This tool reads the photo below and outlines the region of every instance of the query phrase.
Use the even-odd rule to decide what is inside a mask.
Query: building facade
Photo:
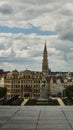
[[[5,82],[4,80],[5,86],[7,89],[7,98],[10,98],[17,95],[23,98],[38,98],[40,97],[41,85],[44,80],[46,82],[45,87],[45,89],[47,97],[51,96],[55,96],[53,95],[57,96],[61,95],[61,96],[63,95],[64,83],[63,79],[60,77],[54,77],[56,76],[52,77],[51,76],[45,77],[42,73],[38,72],[33,72],[29,70],[24,70],[26,71],[19,72],[16,70],[13,71],[7,74],[6,78],[5,76]]]
[[[40,94],[40,89],[42,78],[42,73],[38,72],[33,72],[29,70],[24,70],[26,71],[18,72],[16,69],[15,71],[8,73],[8,74],[5,78],[5,86],[7,89],[7,97],[10,98],[16,95],[18,95],[23,98],[39,98]],[[49,90],[47,83],[46,85],[46,89]],[[49,94],[49,91],[47,91],[47,94]]]
[[[4,77],[0,77],[0,87],[4,87]]]
[[[53,96],[63,96],[64,82],[63,78],[60,76],[53,76],[52,78],[51,76],[50,85],[50,95]]]

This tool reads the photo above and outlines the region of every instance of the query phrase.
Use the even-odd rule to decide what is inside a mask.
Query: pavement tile
[[[25,107],[21,106],[0,106],[0,130],[73,130],[73,107],[71,106],[66,106],[68,107],[64,106],[23,106]]]

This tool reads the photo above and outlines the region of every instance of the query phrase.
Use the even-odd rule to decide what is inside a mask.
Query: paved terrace
[[[0,130],[73,130],[73,106],[69,107],[71,106],[20,106],[22,107],[18,106],[19,107],[11,106],[0,106]]]

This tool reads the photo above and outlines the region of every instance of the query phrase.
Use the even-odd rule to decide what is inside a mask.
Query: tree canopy
[[[73,85],[68,85],[70,86],[67,86],[65,90],[64,89],[66,96],[70,99],[72,99],[73,97]]]
[[[3,87],[0,87],[0,98],[4,97],[5,96],[7,92],[7,88]]]

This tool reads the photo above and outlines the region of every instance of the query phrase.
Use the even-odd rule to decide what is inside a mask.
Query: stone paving
[[[73,106],[0,106],[0,130],[73,130]]]
[[[58,102],[59,102],[60,106],[65,106],[65,105],[61,98],[57,98]]]
[[[24,99],[24,100],[21,105],[22,106],[24,106],[28,100],[29,99]]]

